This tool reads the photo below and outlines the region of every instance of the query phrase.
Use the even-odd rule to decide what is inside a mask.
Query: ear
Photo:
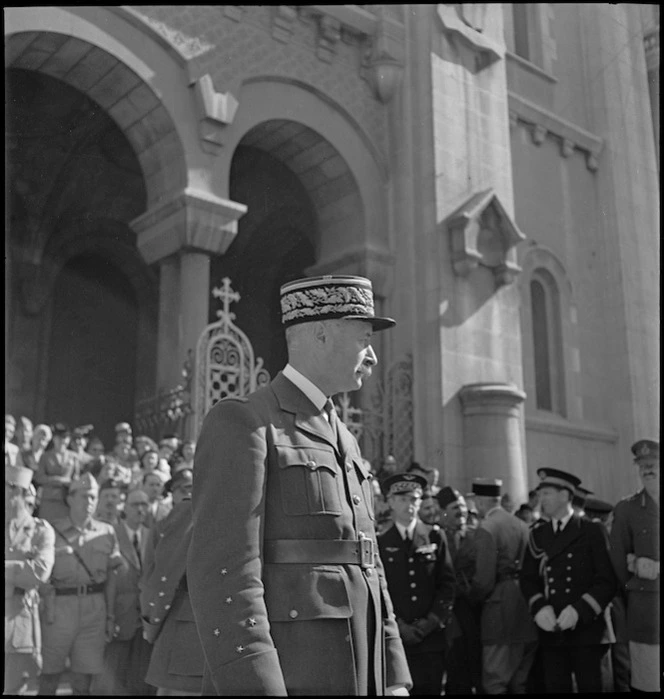
[[[322,343],[327,342],[328,338],[328,330],[325,324],[321,321],[317,321],[313,324],[312,333],[314,338],[317,342]]]

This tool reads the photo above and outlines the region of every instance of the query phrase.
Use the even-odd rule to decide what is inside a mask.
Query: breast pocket
[[[321,448],[312,447],[276,446],[280,475],[282,503],[285,514],[294,516],[305,515],[340,515],[342,511],[341,502],[341,473],[333,451]]]

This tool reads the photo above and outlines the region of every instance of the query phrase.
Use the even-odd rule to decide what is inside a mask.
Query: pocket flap
[[[320,566],[313,568],[309,565],[291,564],[266,564],[264,570],[265,600],[270,620],[275,622],[286,621],[302,621],[329,618],[351,618],[352,610],[346,584],[346,575],[342,568],[334,566]]]
[[[314,470],[323,467],[333,471],[338,470],[338,466],[334,452],[330,449],[320,448],[313,446],[299,447],[298,446],[276,446],[279,467],[283,469],[293,466],[303,466],[309,469]]]

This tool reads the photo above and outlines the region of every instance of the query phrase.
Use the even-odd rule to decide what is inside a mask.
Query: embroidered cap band
[[[416,474],[410,473],[398,473],[390,476],[384,480],[382,486],[384,494],[386,498],[392,495],[414,492],[422,496],[423,492],[427,485],[426,479]]]
[[[286,327],[300,323],[331,319],[355,319],[370,322],[374,331],[390,328],[397,323],[392,319],[375,316],[373,294],[371,281],[363,277],[342,275],[328,275],[317,277],[303,278],[284,284],[281,288],[280,296],[282,317],[282,324]]]

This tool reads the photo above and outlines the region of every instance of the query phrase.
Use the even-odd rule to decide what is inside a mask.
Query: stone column
[[[466,384],[460,392],[463,415],[464,472],[468,488],[473,477],[492,477],[503,479],[503,492],[509,492],[515,503],[526,502],[528,493],[527,472],[523,447],[523,418],[521,406],[525,399],[525,393],[512,385],[495,383]]]
[[[246,211],[246,206],[203,191],[187,188],[135,219],[131,224],[138,236],[137,245],[145,260],[150,264],[158,263],[160,267],[158,348],[157,353],[157,389],[167,391],[182,382],[182,368],[189,350],[195,350],[198,337],[208,323],[208,304],[210,293],[210,281],[209,277],[210,255],[224,254],[237,232],[237,221]]]

